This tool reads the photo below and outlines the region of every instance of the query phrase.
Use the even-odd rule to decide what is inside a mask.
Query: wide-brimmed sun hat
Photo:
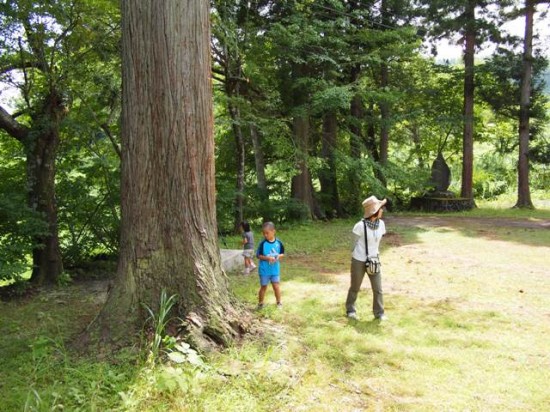
[[[364,209],[364,217],[369,217],[373,215],[382,207],[387,203],[387,199],[380,200],[375,197],[374,195],[369,197],[362,202],[362,205]]]

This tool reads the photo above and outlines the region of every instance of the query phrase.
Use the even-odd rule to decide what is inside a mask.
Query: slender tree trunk
[[[257,187],[260,193],[262,201],[267,200],[268,196],[268,192],[266,176],[265,171],[265,160],[260,136],[257,129],[256,125],[252,124],[250,126],[250,132],[252,144],[254,152],[257,183]]]
[[[209,2],[205,0],[183,0],[175,2],[161,2],[150,0],[122,0],[123,64],[122,161],[122,212],[120,253],[117,280],[95,325],[104,340],[116,340],[130,336],[145,323],[146,315],[141,305],[146,304],[157,310],[161,289],[179,296],[176,315],[185,320],[184,325],[188,340],[198,347],[208,347],[208,341],[226,345],[235,335],[242,322],[239,313],[233,308],[221,262],[217,241],[214,169],[214,151],[210,70]]]
[[[359,159],[361,154],[361,143],[363,138],[362,127],[364,120],[364,105],[361,97],[359,94],[355,94],[352,98],[350,105],[350,110],[351,120],[349,128],[351,133],[350,138],[350,154],[353,159]],[[359,77],[360,69],[359,65],[358,65],[352,69],[350,80],[352,84],[357,81]]]
[[[293,131],[296,142],[298,146],[298,156],[297,165],[299,173],[292,178],[291,187],[291,197],[301,202],[308,210],[308,216],[314,219],[324,217],[316,200],[314,193],[311,176],[307,162],[308,157],[310,132],[309,121],[309,117],[295,117],[293,121]],[[302,216],[295,216],[298,218]]]
[[[530,103],[532,72],[532,59],[533,21],[535,9],[535,5],[533,0],[525,0],[525,30],[524,45],[523,66],[521,83],[519,121],[519,148],[518,171],[518,186],[517,201],[515,207],[522,208],[534,208],[531,198],[530,192],[529,175],[529,164],[530,116]]]
[[[380,133],[380,147],[379,151],[380,155],[380,165],[386,165],[388,158],[389,136],[389,129],[390,107],[388,101],[383,99],[380,105],[381,118]],[[385,60],[381,62],[380,73],[380,86],[383,91],[389,86],[389,71],[387,62]],[[387,0],[382,0],[380,4],[382,25],[381,30],[385,30],[391,23],[390,17],[388,11],[388,7]],[[386,187],[386,180],[383,176],[382,182]]]
[[[463,159],[462,170],[461,197],[466,198],[473,198],[473,152],[474,130],[474,58],[476,37],[474,24],[475,20],[475,0],[469,0],[467,6],[466,15],[470,23],[466,25],[465,40],[464,63],[464,95],[463,118]]]
[[[367,151],[370,157],[376,162],[380,162],[380,155],[378,149],[377,150],[376,135],[375,119],[374,110],[374,104],[371,103],[367,110],[367,115],[368,121],[367,130],[366,134],[364,138],[364,143]]]
[[[245,180],[245,150],[244,139],[241,126],[240,125],[241,120],[239,108],[231,101],[231,97],[239,95],[239,88],[238,85],[233,89],[234,93],[228,94],[229,104],[229,111],[232,122],[232,126],[235,142],[235,149],[237,169],[236,172],[236,188],[235,199],[234,222],[234,229],[237,232],[241,222],[244,220],[244,202]]]
[[[364,120],[364,106],[363,101],[360,95],[356,93],[353,97],[350,103],[350,122],[349,126],[350,132],[350,155],[353,161],[353,167],[349,170],[348,175],[349,184],[347,185],[348,189],[347,197],[350,204],[347,212],[353,214],[359,209],[361,202],[361,186],[359,165],[361,156],[361,149],[363,137],[362,127]],[[358,68],[352,72],[351,82],[356,81],[359,74]]]
[[[422,155],[421,148],[421,139],[418,125],[416,123],[412,123],[410,127],[412,140],[415,148],[416,156],[417,154],[418,166],[421,171],[425,168],[425,162]]]
[[[389,136],[389,128],[390,108],[388,102],[382,101],[380,105],[381,118],[380,131],[379,162],[381,166],[386,166],[388,158]],[[381,86],[384,90],[388,86],[389,78],[388,67],[386,63],[382,63],[381,70]],[[386,186],[387,182],[386,178],[381,170],[378,170],[377,176],[384,186]]]
[[[336,159],[335,152],[337,136],[337,118],[335,112],[327,112],[323,118],[322,145],[322,156],[325,161],[327,166],[321,171],[319,176],[321,187],[321,193],[323,197],[327,217],[334,218],[342,215],[337,184],[336,165]]]

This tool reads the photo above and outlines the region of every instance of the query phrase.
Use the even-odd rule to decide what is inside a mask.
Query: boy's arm
[[[280,252],[277,256],[277,260],[283,257],[284,257],[285,249],[284,250],[284,245],[283,243],[279,241],[280,243]]]

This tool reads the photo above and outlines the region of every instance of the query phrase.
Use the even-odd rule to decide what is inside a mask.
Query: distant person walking
[[[375,319],[384,320],[388,318],[384,315],[383,293],[381,282],[381,274],[379,256],[379,247],[382,236],[386,233],[385,224],[382,219],[383,207],[388,200],[379,200],[374,196],[370,196],[362,202],[364,210],[364,218],[356,223],[352,231],[355,238],[355,245],[352,253],[351,266],[351,283],[347,294],[346,307],[347,317],[353,319],[358,319],[355,304],[365,273],[368,275],[373,293],[373,312]]]
[[[254,236],[249,224],[246,220],[240,223],[240,227],[242,234],[242,240],[243,250],[244,264],[245,268],[243,274],[247,275],[256,268],[256,266],[253,261],[254,253]]]

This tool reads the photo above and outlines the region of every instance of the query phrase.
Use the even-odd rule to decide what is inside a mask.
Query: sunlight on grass
[[[382,247],[383,281],[388,322],[373,321],[371,311],[372,298],[366,278],[358,300],[359,321],[349,321],[344,315],[344,302],[349,284],[350,232],[353,221],[323,222],[278,228],[278,236],[285,242],[286,256],[282,264],[283,310],[277,310],[272,290],[266,294],[267,308],[256,312],[255,332],[241,343],[209,356],[208,368],[163,364],[152,367],[131,353],[107,362],[80,358],[66,349],[63,342],[82,325],[77,312],[65,309],[79,304],[84,313],[95,314],[98,303],[92,296],[87,300],[85,291],[40,296],[25,304],[1,303],[0,334],[0,369],[9,393],[6,410],[16,410],[27,401],[38,410],[48,410],[62,403],[67,410],[214,411],[278,410],[283,411],[340,411],[545,410],[550,400],[546,384],[550,379],[549,328],[550,287],[547,258],[550,252],[550,230],[481,226],[455,216],[442,225],[390,225]],[[247,309],[256,310],[258,275],[229,274],[232,290]]]

